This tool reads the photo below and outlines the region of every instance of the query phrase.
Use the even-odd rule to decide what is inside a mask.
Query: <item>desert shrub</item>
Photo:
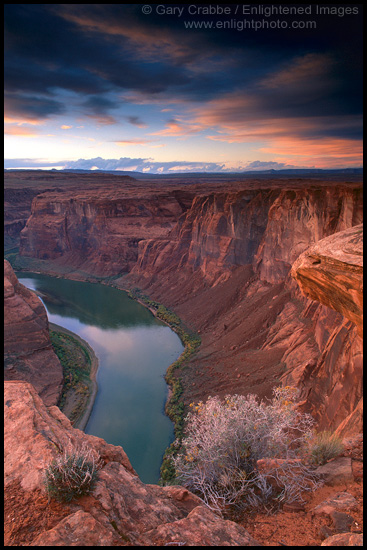
[[[100,460],[97,453],[84,445],[80,449],[70,446],[65,450],[50,463],[45,470],[45,481],[46,489],[50,497],[54,498],[59,501],[69,502],[74,499],[78,498],[91,492],[97,479],[100,466]]]
[[[342,452],[344,448],[343,444],[341,440],[338,435],[329,431],[324,431],[317,434],[310,444],[310,462],[314,464],[321,465],[325,464],[329,460],[337,456]]]
[[[302,499],[301,492],[316,486],[317,481],[309,468],[296,458],[301,456],[312,434],[313,421],[311,417],[296,411],[294,405],[297,394],[293,387],[275,388],[273,398],[270,403],[259,402],[254,395],[244,396],[236,395],[228,396],[222,401],[217,397],[209,397],[206,403],[190,404],[191,411],[186,418],[186,428],[180,453],[172,459],[176,471],[177,481],[199,496],[212,509],[222,514],[224,510],[234,506],[241,508],[261,506],[274,496],[280,501],[293,501]],[[265,473],[258,468],[257,460],[280,458],[282,461],[270,461]]]

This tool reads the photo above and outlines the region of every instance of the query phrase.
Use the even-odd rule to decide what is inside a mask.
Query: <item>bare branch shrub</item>
[[[46,489],[49,495],[59,501],[69,502],[74,499],[89,493],[92,490],[97,479],[97,473],[101,466],[100,456],[94,450],[83,444],[79,449],[70,445],[65,450],[51,462],[45,470],[45,481]]]
[[[299,500],[303,490],[310,490],[318,482],[310,469],[295,459],[303,454],[306,445],[312,435],[313,420],[309,415],[298,413],[294,406],[298,391],[291,387],[275,388],[272,401],[268,404],[258,401],[254,395],[247,396],[229,395],[222,401],[217,397],[209,397],[206,403],[190,404],[191,410],[186,419],[186,430],[182,445],[183,451],[173,458],[178,482],[184,485],[190,490],[200,496],[208,507],[222,514],[226,508],[234,506],[239,508],[258,507],[265,503],[277,493],[280,501]],[[257,463],[261,459],[272,459],[281,458],[281,463],[276,462],[264,472],[259,469]]]

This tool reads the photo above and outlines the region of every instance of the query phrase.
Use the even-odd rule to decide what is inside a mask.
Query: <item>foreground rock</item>
[[[324,541],[321,546],[363,546],[363,534],[354,534],[344,533],[342,534],[338,534],[331,537]]]
[[[32,292],[24,286],[20,284],[9,263],[4,259],[4,374],[5,380],[23,380],[31,382],[47,405],[55,405],[58,401],[61,392],[63,380],[62,367],[52,347],[49,335],[47,314],[41,300]]]
[[[141,483],[122,448],[107,444],[104,440],[73,429],[69,421],[56,406],[46,407],[30,383],[16,381],[5,382],[5,499],[7,499],[7,490],[18,484],[20,493],[29,494],[45,494],[43,479],[44,467],[63,449],[70,443],[78,447],[87,444],[99,453],[104,463],[99,473],[99,479],[92,494],[65,506],[67,515],[46,532],[40,527],[29,533],[28,546],[114,546],[130,545],[145,546],[163,546],[167,543],[180,542],[188,546],[256,546],[260,545],[243,528],[230,521],[222,520],[204,506],[199,499],[181,487],[162,487]],[[14,526],[23,522],[24,509],[19,508],[14,511]]]

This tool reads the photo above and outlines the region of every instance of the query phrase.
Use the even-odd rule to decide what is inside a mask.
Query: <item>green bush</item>
[[[74,499],[78,498],[91,492],[98,477],[98,470],[100,467],[100,461],[99,456],[92,450],[84,446],[79,449],[70,447],[52,461],[45,470],[45,481],[46,489],[50,497],[54,498],[59,501],[69,502]]]
[[[310,444],[310,462],[313,464],[321,465],[325,464],[329,460],[337,456],[342,452],[344,448],[343,444],[341,440],[336,434],[329,431],[324,431],[317,434]]]

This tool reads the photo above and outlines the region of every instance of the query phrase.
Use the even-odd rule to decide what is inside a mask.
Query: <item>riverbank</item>
[[[81,388],[77,389],[71,386],[65,393],[65,398],[64,405],[60,407],[62,411],[72,422],[74,428],[84,430],[86,426],[94,404],[98,388],[96,380],[96,375],[98,370],[99,362],[92,347],[83,339],[78,335],[61,326],[54,323],[49,323],[50,330],[56,333],[60,333],[65,335],[77,342],[80,347],[82,352],[86,352],[90,361],[90,368],[89,377],[83,377],[83,382],[85,382],[88,388],[87,395]]]
[[[139,289],[126,284],[124,277],[109,277],[105,278],[87,277],[80,272],[76,273],[57,272],[51,268],[50,262],[43,260],[33,260],[28,264],[28,258],[21,258],[21,265],[15,266],[21,271],[25,272],[29,271],[47,274],[48,276],[92,283],[97,283],[114,288],[120,291],[126,292],[129,297],[149,310],[151,314],[171,328],[179,337],[184,347],[183,353],[169,366],[164,376],[167,386],[166,402],[164,407],[165,413],[173,423],[176,441],[182,439],[184,424],[184,419],[187,412],[184,405],[183,396],[184,389],[181,376],[177,376],[178,372],[185,368],[200,346],[201,342],[200,336],[192,331],[173,311],[168,309],[161,303],[151,299]],[[161,471],[161,478],[164,483],[168,483],[172,477],[170,465],[170,456],[173,450],[172,445],[166,448],[163,459]],[[93,397],[90,401],[84,416],[73,426],[84,430],[92,409],[96,392],[96,388]]]

